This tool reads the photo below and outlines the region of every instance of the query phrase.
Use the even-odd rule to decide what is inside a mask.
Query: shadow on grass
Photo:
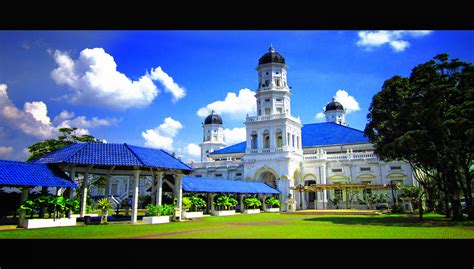
[[[336,216],[338,217],[330,216],[322,216],[304,219],[304,221],[321,222],[330,222],[334,224],[355,225],[387,226],[408,227],[470,227],[474,228],[474,221],[468,221],[456,222],[444,217],[424,217],[422,222],[417,215],[396,216],[384,215],[382,216]]]

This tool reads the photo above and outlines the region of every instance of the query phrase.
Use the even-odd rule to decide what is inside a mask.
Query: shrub
[[[158,206],[158,214],[161,216],[170,216],[174,214],[174,210],[175,206],[173,205],[164,204],[160,206]]]
[[[250,198],[246,198],[244,201],[244,202],[247,207],[252,207],[250,208],[256,209],[256,207],[258,207],[262,205],[261,201],[257,198],[256,197],[252,197]]]
[[[281,204],[280,200],[274,197],[270,197],[265,200],[265,203],[270,206],[270,208],[277,208],[281,206]]]
[[[159,211],[157,206],[153,204],[148,204],[146,208],[147,209],[147,213],[151,216],[157,216],[159,215]]]
[[[231,207],[233,207],[237,205],[238,203],[239,202],[235,199],[231,197],[224,195],[220,195],[222,196],[218,196],[215,201],[214,204],[218,206],[218,209],[222,209],[227,210]]]
[[[107,220],[108,210],[112,208],[112,206],[110,200],[107,198],[102,198],[98,200],[97,204],[97,208],[100,210],[101,210],[102,215],[101,220],[101,224],[103,224],[107,223]]]
[[[192,205],[192,202],[190,198],[188,197],[183,197],[182,200],[182,209],[186,211],[190,209]]]
[[[192,196],[190,197],[191,203],[191,208],[193,212],[198,211],[198,209],[206,207],[206,204],[205,200],[200,197],[196,196]]]
[[[402,205],[398,203],[394,204],[393,204],[391,208],[391,213],[404,213],[404,209]]]

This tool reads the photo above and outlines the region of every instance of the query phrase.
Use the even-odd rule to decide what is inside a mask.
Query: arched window
[[[270,148],[270,135],[268,130],[265,130],[263,136],[264,144],[264,148]]]
[[[276,142],[277,147],[282,147],[283,145],[283,141],[282,132],[279,128],[276,133],[277,144]]]
[[[251,138],[251,149],[257,149],[257,135],[255,131],[253,133],[252,131]]]

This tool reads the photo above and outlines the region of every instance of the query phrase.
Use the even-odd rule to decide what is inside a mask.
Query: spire
[[[272,45],[272,43],[271,45],[270,43],[269,52],[275,52],[275,50]]]

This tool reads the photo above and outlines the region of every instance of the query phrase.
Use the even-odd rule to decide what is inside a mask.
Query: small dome
[[[344,108],[341,103],[337,102],[333,97],[333,99],[326,107],[325,111],[340,110],[344,110]]]
[[[223,124],[222,119],[219,115],[213,113],[215,112],[213,110],[210,115],[205,118],[204,124]]]
[[[270,63],[280,63],[285,64],[285,60],[282,55],[275,51],[275,49],[271,46],[270,46],[269,50],[270,51],[265,54],[259,59],[259,65]]]

